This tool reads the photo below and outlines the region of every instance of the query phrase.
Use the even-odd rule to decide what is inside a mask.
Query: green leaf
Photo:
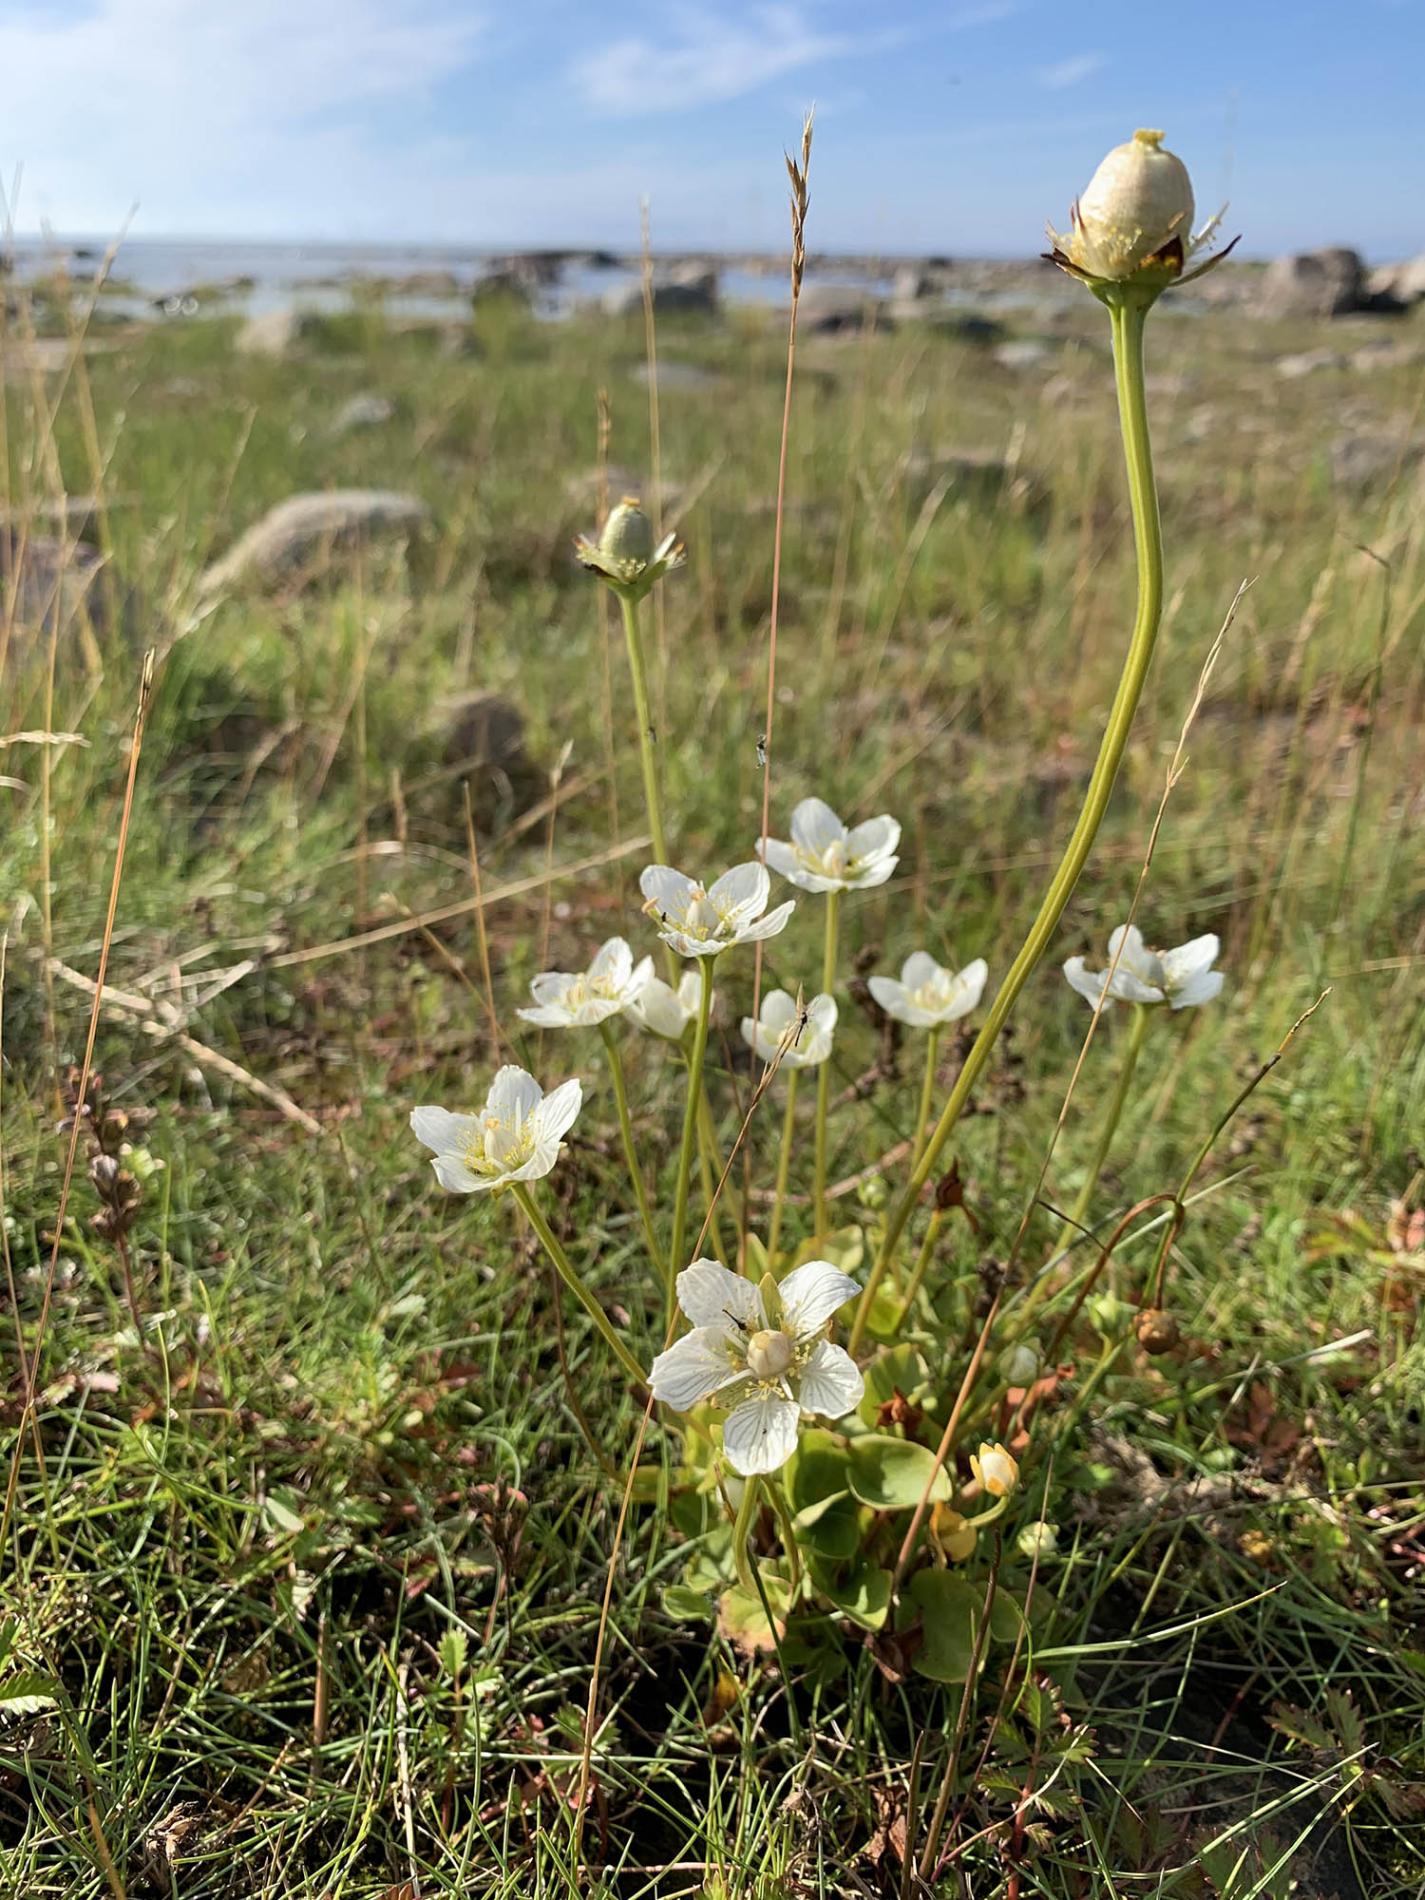
[[[849,1487],[855,1498],[877,1510],[911,1509],[920,1503],[928,1484],[930,1502],[946,1501],[951,1493],[949,1477],[943,1467],[936,1468],[931,1451],[915,1443],[880,1434],[866,1434],[849,1443]]]
[[[949,1571],[930,1569],[919,1572],[911,1582],[910,1595],[921,1611],[923,1640],[914,1665],[918,1673],[941,1683],[964,1683],[973,1665],[976,1633],[982,1597],[965,1579]]]
[[[686,1584],[671,1584],[662,1591],[662,1603],[665,1611],[673,1620],[681,1622],[694,1622],[707,1621],[712,1613],[712,1604],[709,1592]]]
[[[865,1369],[865,1394],[857,1412],[868,1426],[874,1426],[880,1406],[891,1400],[897,1390],[909,1398],[927,1382],[928,1368],[920,1352],[912,1345],[902,1344],[878,1354]]]
[[[771,1264],[763,1241],[758,1236],[748,1233],[745,1240],[746,1262],[744,1270],[746,1277],[754,1281],[760,1281],[763,1275],[770,1270]]]
[[[443,1673],[453,1680],[461,1677],[465,1672],[468,1650],[468,1641],[464,1631],[456,1627],[449,1627],[442,1637],[439,1646],[440,1663]]]
[[[745,1652],[774,1649],[776,1643],[759,1593],[737,1584],[725,1591],[719,1599],[718,1622],[721,1633]],[[763,1569],[760,1574],[767,1601],[777,1622],[777,1638],[781,1636],[790,1597],[787,1581]]]
[[[989,1619],[990,1636],[996,1641],[1013,1643],[1019,1640],[1025,1625],[1024,1615],[1020,1606],[1013,1596],[1002,1590],[998,1590],[991,1605]]]
[[[853,1622],[866,1629],[877,1630],[884,1626],[889,1609],[891,1594],[891,1574],[889,1570],[869,1562],[863,1562],[842,1573],[833,1572],[829,1580],[819,1578],[819,1587],[830,1602]]]
[[[0,1683],[0,1715],[27,1716],[58,1706],[59,1686],[53,1679],[31,1672],[19,1672]]]
[[[291,1487],[281,1486],[270,1489],[263,1501],[263,1514],[269,1529],[279,1536],[296,1536],[306,1528],[300,1509],[300,1501],[298,1495]]]
[[[833,1559],[842,1559],[852,1556],[860,1545],[864,1522],[861,1509],[847,1492],[811,1508],[817,1513],[814,1520],[804,1528],[801,1517],[795,1519],[799,1544],[820,1556]]]
[[[797,1451],[787,1467],[785,1477],[786,1494],[794,1514],[798,1515],[821,1503],[828,1502],[845,1493],[849,1480],[849,1454],[845,1442],[834,1433],[820,1428],[812,1428],[801,1433]]]

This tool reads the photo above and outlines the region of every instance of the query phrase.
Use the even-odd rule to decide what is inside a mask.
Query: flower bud
[[[1020,1341],[1006,1349],[1000,1360],[1000,1370],[1008,1385],[1017,1388],[1026,1388],[1038,1377],[1041,1361],[1038,1347],[1031,1341]]]
[[[978,1454],[972,1454],[970,1461],[972,1474],[987,1494],[996,1498],[1008,1496],[1017,1486],[1019,1479],[1018,1463],[1001,1443],[981,1442]]]
[[[1016,1541],[1019,1552],[1030,1561],[1042,1560],[1054,1554],[1057,1549],[1058,1539],[1058,1527],[1044,1519],[1024,1526],[1019,1532]]]
[[[598,539],[598,551],[608,562],[620,564],[632,562],[641,566],[647,564],[652,557],[655,543],[652,521],[643,510],[637,497],[624,496],[609,514]]]
[[[1180,158],[1164,148],[1162,131],[1141,130],[1106,156],[1071,209],[1070,230],[1063,234],[1049,228],[1053,261],[1096,287],[1137,283],[1149,299],[1181,277],[1187,263],[1211,237],[1220,220],[1214,217],[1199,233],[1193,235],[1194,195],[1190,177]]]

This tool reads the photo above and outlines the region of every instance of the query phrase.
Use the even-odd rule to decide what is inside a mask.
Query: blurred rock
[[[803,290],[799,308],[799,328],[804,334],[815,335],[855,333],[867,328],[874,322],[881,327],[891,327],[876,298],[867,292],[829,287],[809,286]]]
[[[1359,308],[1364,288],[1364,267],[1358,252],[1344,247],[1329,247],[1314,251],[1287,255],[1273,259],[1262,276],[1256,305],[1260,314],[1272,318],[1314,318],[1338,316]]]
[[[716,315],[719,308],[719,281],[716,269],[696,264],[678,265],[664,276],[655,277],[652,293],[655,315]],[[623,317],[641,314],[643,309],[643,289],[641,281],[636,280],[608,291],[601,302],[606,314]]]
[[[892,279],[891,297],[898,302],[914,302],[934,298],[940,293],[940,285],[936,277],[920,263],[908,263],[902,265],[896,270]]]
[[[504,301],[528,307],[530,300],[530,281],[512,268],[491,269],[475,282],[471,293],[472,301],[476,306]]]
[[[1425,253],[1410,260],[1378,268],[1371,272],[1366,281],[1366,294],[1372,303],[1390,303],[1404,310],[1425,299]]]
[[[438,802],[453,819],[463,813],[463,786],[469,784],[474,815],[482,827],[488,827],[498,816],[525,809],[546,789],[546,776],[526,755],[524,715],[514,703],[497,692],[481,690],[456,697],[439,707],[431,735],[441,768],[433,785],[443,788],[444,795]]]
[[[1425,435],[1381,434],[1343,435],[1331,443],[1330,452],[1332,479],[1339,488],[1358,491],[1388,487],[1403,473],[1420,462],[1425,453]]]
[[[992,353],[995,361],[1002,367],[1017,372],[1040,368],[1048,362],[1052,353],[1052,346],[1043,340],[1031,338],[1012,338],[995,346]]]
[[[62,632],[81,617],[98,633],[107,627],[106,590],[95,585],[105,563],[99,550],[87,542],[25,530],[20,524],[0,521],[0,625],[11,622],[13,634]]]
[[[332,422],[332,434],[339,435],[383,425],[392,420],[395,414],[395,406],[391,399],[377,392],[361,392],[353,396],[341,406]]]
[[[287,353],[312,332],[312,317],[293,306],[281,306],[249,316],[242,325],[236,337],[236,348],[244,354],[281,356]]]
[[[230,551],[207,569],[199,585],[204,598],[237,587],[282,588],[300,586],[328,576],[336,567],[350,568],[366,553],[401,554],[428,529],[432,515],[420,498],[387,490],[336,490],[294,496],[274,507],[240,537]]]
[[[1310,351],[1283,355],[1276,360],[1274,367],[1277,375],[1288,380],[1297,380],[1321,370],[1344,369],[1349,359],[1341,353],[1327,348],[1318,348]]]

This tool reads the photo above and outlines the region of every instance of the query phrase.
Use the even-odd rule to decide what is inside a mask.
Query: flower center
[[[486,1175],[502,1173],[523,1163],[532,1148],[531,1125],[524,1117],[508,1124],[495,1114],[487,1114],[483,1119],[480,1132],[467,1151],[465,1159],[472,1172]]]
[[[779,1379],[790,1367],[795,1353],[795,1341],[783,1331],[762,1330],[751,1335],[747,1342],[746,1351],[748,1370],[759,1380]]]

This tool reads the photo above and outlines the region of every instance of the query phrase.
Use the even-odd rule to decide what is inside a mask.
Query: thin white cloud
[[[1101,70],[1106,63],[1105,55],[1097,53],[1084,53],[1068,57],[1049,66],[1039,69],[1035,76],[1039,85],[1050,90],[1063,90],[1080,84]]]
[[[791,72],[861,50],[867,42],[849,35],[818,30],[799,4],[773,4],[754,7],[735,17],[730,8],[719,12],[691,6],[669,15],[667,29],[655,38],[631,34],[590,50],[570,65],[570,76],[577,90],[595,111],[622,116],[689,109],[739,98]]]

